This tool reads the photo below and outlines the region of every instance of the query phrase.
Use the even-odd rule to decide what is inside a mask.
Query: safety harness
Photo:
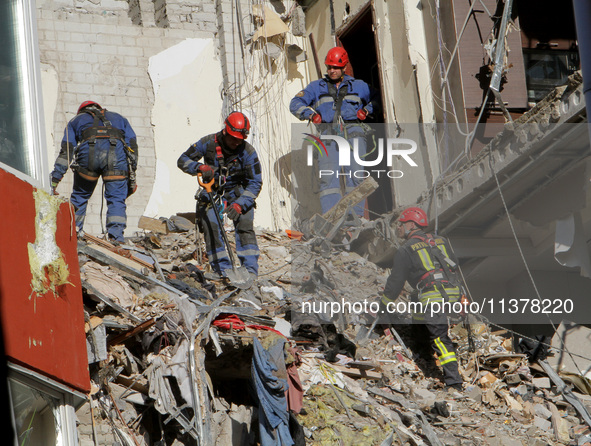
[[[437,290],[446,301],[450,300],[445,287],[452,288],[462,286],[457,274],[457,264],[444,254],[437,244],[437,240],[430,234],[423,236],[418,234],[410,235],[410,239],[417,239],[423,242],[425,247],[420,249],[418,253],[427,272],[420,277],[416,287],[420,294],[430,289]],[[424,249],[426,251],[420,252]]]
[[[109,140],[110,146],[107,156],[107,170],[101,173],[104,176],[116,176],[123,175],[128,176],[131,182],[135,183],[136,159],[132,156],[133,150],[126,143],[124,137],[124,133],[120,130],[112,126],[112,123],[105,117],[106,109],[100,109],[89,107],[83,110],[92,116],[94,121],[92,126],[82,131],[81,140],[75,148],[75,160],[78,153],[78,149],[82,144],[87,143],[89,147],[88,164],[87,168],[82,167],[75,161],[72,166],[72,170],[94,177],[102,175],[95,170],[95,148],[97,140]],[[114,168],[116,157],[115,150],[117,141],[121,141],[125,149],[129,170],[127,171]]]
[[[219,173],[217,182],[213,188],[216,192],[214,197],[216,208],[221,213],[225,207],[226,200],[224,197],[227,191],[223,187],[226,183],[228,177],[232,168],[232,165],[238,162],[238,155],[228,160],[225,159],[219,139],[219,134],[216,134],[214,138],[214,144],[208,144],[203,159],[205,164],[215,168],[217,159],[217,164]],[[199,196],[195,195],[202,203],[206,202],[210,205],[208,197],[204,195]],[[237,185],[235,189],[236,194],[239,195],[239,186]],[[238,174],[232,174],[234,179]]]
[[[329,95],[333,98],[334,102],[335,116],[334,114],[333,122],[336,124],[341,116],[341,109],[342,103],[344,99],[348,92],[348,84],[343,85],[339,90],[335,84],[331,82],[328,82],[327,86]]]
[[[215,168],[216,163],[216,159],[219,170],[219,174],[217,187],[221,187],[225,185],[227,179],[234,164],[237,163],[238,154],[227,161],[224,157],[222,148],[218,138],[218,134],[215,134],[214,144],[208,144],[204,158],[205,164]],[[237,174],[233,174],[234,178]]]

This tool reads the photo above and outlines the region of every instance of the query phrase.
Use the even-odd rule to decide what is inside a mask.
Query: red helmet
[[[83,102],[82,102],[78,109],[77,113],[79,113],[85,108],[89,106],[94,105],[98,107],[98,108],[102,108],[97,102],[91,101],[85,101]]]
[[[344,68],[349,61],[348,55],[344,48],[340,47],[334,47],[328,51],[325,61],[325,65],[330,66],[335,66],[340,68]]]
[[[248,119],[244,114],[240,112],[234,111],[226,118],[225,123],[225,129],[226,133],[234,137],[241,139],[246,139],[249,133],[250,123]]]
[[[404,210],[399,217],[399,221],[403,223],[406,222],[411,221],[420,227],[424,227],[428,226],[428,221],[427,214],[421,208],[415,207],[411,207]]]

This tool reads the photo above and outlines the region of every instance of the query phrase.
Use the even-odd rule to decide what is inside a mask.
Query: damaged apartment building
[[[396,0],[260,0],[38,0],[31,2],[8,0],[2,7],[2,63],[0,70],[0,183],[9,195],[1,202],[0,305],[13,415],[29,444],[255,444],[252,427],[260,422],[253,399],[244,392],[264,350],[285,345],[298,347],[286,361],[285,375],[301,377],[303,400],[304,411],[291,426],[310,444],[388,444],[581,444],[590,442],[586,368],[578,363],[568,368],[582,404],[556,374],[561,368],[554,360],[527,365],[527,357],[511,348],[511,332],[550,335],[557,351],[586,333],[590,283],[589,138],[583,77],[588,37],[577,35],[576,23],[587,23],[583,3],[519,0]],[[348,293],[377,299],[397,245],[392,225],[402,208],[417,204],[428,212],[433,230],[451,239],[473,301],[481,303],[492,325],[472,327],[477,344],[468,348],[467,330],[459,324],[453,336],[463,354],[462,373],[471,385],[468,398],[454,397],[447,419],[437,385],[416,366],[414,357],[394,330],[380,339],[360,329],[371,321],[345,318],[326,325],[288,319],[295,301],[313,298],[331,300]],[[317,180],[306,165],[301,135],[315,130],[289,113],[289,101],[308,83],[323,76],[325,52],[336,45],[346,48],[351,62],[346,71],[377,89],[382,107],[374,121],[384,138],[405,138],[417,142],[413,168],[397,157],[389,167],[404,173],[399,179],[376,175],[365,183],[366,218],[343,230],[343,210],[320,218]],[[230,290],[202,279],[206,266],[188,219],[195,209],[196,180],[177,169],[177,158],[195,141],[218,130],[231,110],[242,110],[253,122],[249,139],[261,158],[264,181],[255,216],[263,255],[261,276],[251,291]],[[102,241],[104,206],[100,192],[90,199],[85,227],[89,237],[77,245],[68,199],[73,177],[69,172],[57,190],[64,200],[48,196],[50,174],[66,125],[86,99],[127,116],[139,138],[138,190],[127,202],[127,253]],[[510,299],[546,302],[556,310],[524,320],[518,311],[508,311]],[[330,224],[328,229],[313,225],[321,220]],[[576,354],[589,359],[584,348]]]

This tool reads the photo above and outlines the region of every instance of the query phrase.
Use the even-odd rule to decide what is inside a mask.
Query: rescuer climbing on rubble
[[[204,235],[209,262],[214,272],[222,276],[223,272],[232,268],[231,262],[226,251],[218,221],[214,212],[223,212],[234,222],[237,255],[242,264],[250,274],[256,277],[258,273],[259,250],[254,229],[254,215],[255,201],[260,192],[262,185],[261,167],[256,150],[246,140],[250,130],[250,122],[243,113],[234,111],[225,119],[224,128],[217,133],[208,135],[192,145],[179,157],[177,165],[184,172],[195,176],[201,173],[203,182],[208,183],[214,178],[214,193],[217,201],[213,207],[204,189],[198,197],[197,212],[200,228]]]
[[[328,51],[325,60],[327,71],[326,77],[312,82],[290,101],[290,112],[301,120],[307,120],[317,125],[321,134],[343,136],[353,147],[353,140],[357,139],[359,159],[367,153],[366,128],[361,124],[372,115],[375,115],[379,106],[377,92],[364,81],[345,74],[345,68],[349,62],[348,54],[343,47],[334,47]],[[340,182],[341,177],[345,179],[345,194],[349,193],[366,177],[362,175],[351,175],[352,172],[359,172],[364,169],[354,159],[349,166],[339,166],[338,147],[334,141],[323,140],[328,153],[318,158],[318,171],[332,174],[320,175],[319,196],[322,213],[328,212],[342,197]],[[355,206],[355,212],[360,216],[364,215],[365,200]]]
[[[463,380],[459,374],[455,348],[448,335],[448,315],[442,311],[430,311],[435,307],[439,309],[442,302],[454,303],[460,301],[462,286],[457,274],[458,266],[456,258],[447,239],[423,231],[428,225],[427,213],[418,207],[411,207],[404,210],[398,219],[396,230],[397,236],[405,241],[395,254],[392,271],[387,280],[380,306],[379,322],[388,320],[387,305],[397,299],[406,282],[416,291],[412,294],[414,300],[422,304],[423,312],[413,312],[413,329],[416,341],[428,337],[433,348],[436,352],[443,371],[445,384],[461,391]]]
[[[104,185],[104,196],[107,202],[106,228],[109,240],[116,243],[123,242],[127,219],[126,212],[126,199],[137,190],[136,177],[138,150],[136,135],[127,119],[119,114],[103,108],[95,101],[85,101],[79,106],[76,117],[69,121],[65,129],[60,151],[51,174],[51,190],[53,194],[70,165],[74,173],[73,189],[70,200],[75,209],[75,217],[77,230],[80,235],[83,228],[88,202],[94,191],[98,178],[102,177]]]

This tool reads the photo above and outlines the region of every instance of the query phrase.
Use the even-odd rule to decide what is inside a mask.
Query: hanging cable
[[[496,184],[508,221],[510,228],[519,252],[520,256],[537,297],[542,302],[542,298],[528,264],[524,254],[515,229],[501,186],[497,173],[494,168],[492,161],[492,150],[489,153],[489,167],[495,179]],[[572,353],[565,348],[565,351],[569,356],[577,368],[581,376],[585,376],[572,356]],[[545,315],[556,333],[557,329],[548,314]]]
[[[99,216],[101,224],[101,235],[105,235],[106,233],[105,228],[103,224],[103,219],[104,201],[104,192],[105,188],[104,181],[102,181],[101,200],[101,204]]]

